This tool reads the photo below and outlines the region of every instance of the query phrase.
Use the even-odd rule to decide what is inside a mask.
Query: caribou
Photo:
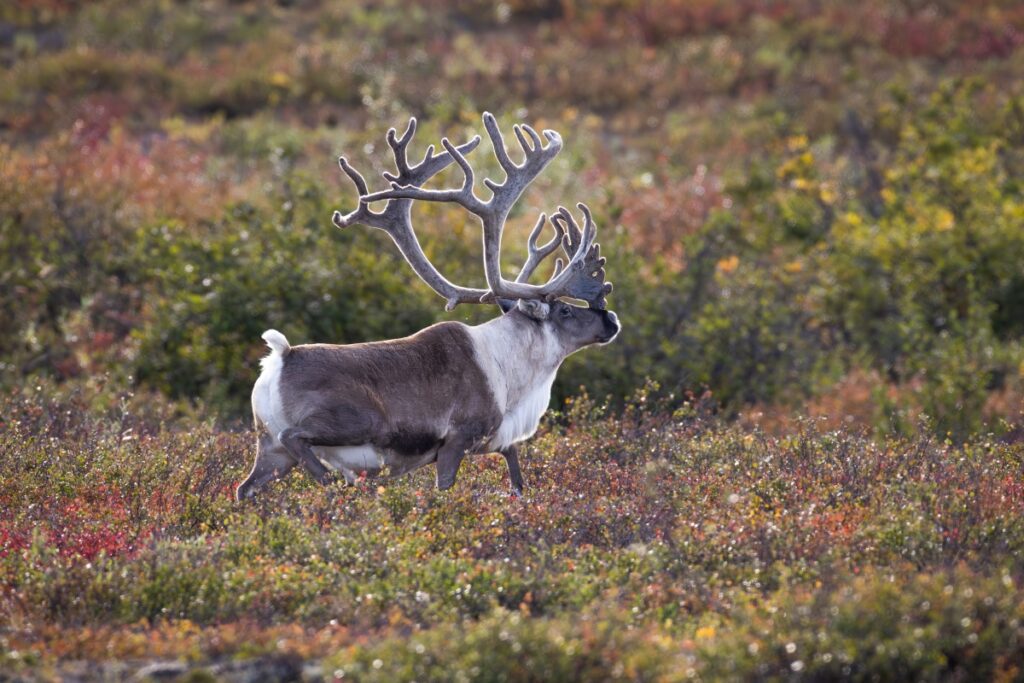
[[[520,164],[511,159],[495,117],[485,112],[482,120],[505,180],[483,180],[492,197],[484,201],[474,192],[474,172],[466,157],[482,141],[479,135],[456,147],[445,137],[439,154],[431,144],[420,162],[410,165],[407,152],[418,125],[413,117],[402,135],[390,129],[385,139],[392,150],[397,173],[383,173],[391,188],[371,193],[363,176],[342,156],[338,164],[360,193],[357,208],[346,214],[335,212],[332,221],[339,229],[358,224],[387,232],[414,272],[453,308],[462,303],[499,305],[502,314],[476,327],[453,321],[437,323],[406,338],[348,345],[312,344],[292,346],[281,332],[269,329],[261,336],[270,349],[251,395],[258,449],[250,475],[237,487],[236,498],[243,500],[299,465],[319,483],[330,483],[339,471],[350,484],[361,476],[397,476],[434,463],[437,487],[442,490],[452,487],[463,459],[474,454],[498,453],[505,457],[513,495],[521,495],[524,487],[517,445],[532,436],[549,405],[552,383],[563,360],[582,348],[610,343],[620,331],[619,319],[605,304],[610,292],[593,218],[586,204],[576,204],[583,217],[582,229],[571,212],[561,206],[549,216],[541,214],[527,240],[528,257],[514,280],[506,280],[501,273],[501,242],[508,214],[529,185],[561,150],[562,138],[552,130],[537,132],[525,123],[512,127],[524,157]],[[452,202],[480,219],[486,289],[459,286],[446,279],[425,256],[412,225],[411,208],[417,202]],[[430,190],[423,184],[454,162],[462,170],[462,187]],[[542,285],[528,282],[538,266],[561,246],[565,259],[556,258],[551,276]],[[537,243],[549,221],[555,236],[542,246]]]

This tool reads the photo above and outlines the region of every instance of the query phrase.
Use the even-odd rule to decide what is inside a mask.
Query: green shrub
[[[265,214],[250,206],[238,205],[206,236],[188,234],[175,225],[156,226],[143,235],[140,258],[155,286],[151,323],[138,332],[140,347],[136,363],[139,381],[179,397],[208,399],[225,414],[239,414],[257,373],[255,360],[266,353],[259,336],[268,328],[279,328],[294,344],[314,342],[347,343],[405,336],[432,322],[437,307],[428,289],[410,285],[407,271],[386,236],[356,229],[340,232],[329,223],[329,211],[304,213],[297,222],[289,222],[287,214]],[[303,204],[323,206],[323,199],[306,195]]]

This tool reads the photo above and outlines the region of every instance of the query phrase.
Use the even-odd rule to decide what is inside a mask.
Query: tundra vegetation
[[[170,661],[197,680],[249,673],[363,680],[1021,679],[1024,645],[1024,7],[1019,2],[752,0],[422,2],[13,0],[0,7],[0,673],[30,678],[128,676],[152,660]],[[508,219],[506,269],[522,261],[536,214],[579,200],[591,207],[617,288],[608,298],[626,330],[613,345],[569,358],[556,381],[551,411],[521,457],[527,489],[523,500],[509,500],[504,462],[497,455],[468,459],[454,488],[437,492],[427,470],[393,481],[318,486],[296,472],[241,505],[231,497],[255,454],[246,414],[267,327],[293,341],[355,342],[404,336],[438,320],[485,321],[485,306],[444,311],[442,301],[412,275],[384,234],[331,226],[332,211],[357,208],[335,159],[343,150],[368,178],[386,170],[380,130],[419,117],[419,140],[469,139],[487,109],[506,130],[516,120],[561,131],[567,143]],[[478,224],[462,210],[427,204],[413,211],[426,256],[453,281],[481,287]],[[501,177],[483,154],[480,176]],[[458,187],[456,169],[438,179]]]

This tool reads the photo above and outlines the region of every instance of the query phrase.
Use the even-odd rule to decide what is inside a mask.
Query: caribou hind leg
[[[279,440],[288,451],[309,473],[318,483],[326,484],[333,480],[329,469],[321,462],[312,449],[313,446],[337,447],[359,445],[371,442],[375,417],[354,407],[343,404],[314,412],[307,416],[297,425],[284,430],[279,436]]]
[[[297,462],[281,444],[277,444],[270,435],[264,431],[258,436],[257,447],[257,454],[251,471],[247,479],[236,488],[236,500],[240,501],[252,496],[262,488],[272,481],[282,476],[294,468]]]
[[[315,439],[315,434],[295,427],[284,430],[278,437],[284,446],[303,466],[316,481],[321,484],[328,484],[331,480],[330,470],[325,467],[316,456],[311,447]],[[338,445],[336,444],[316,443],[319,445]]]

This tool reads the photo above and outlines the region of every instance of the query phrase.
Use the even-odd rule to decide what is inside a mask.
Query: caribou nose
[[[605,314],[604,324],[607,331],[607,335],[605,338],[605,343],[609,342],[617,336],[621,328],[617,315],[612,311],[606,311]]]

